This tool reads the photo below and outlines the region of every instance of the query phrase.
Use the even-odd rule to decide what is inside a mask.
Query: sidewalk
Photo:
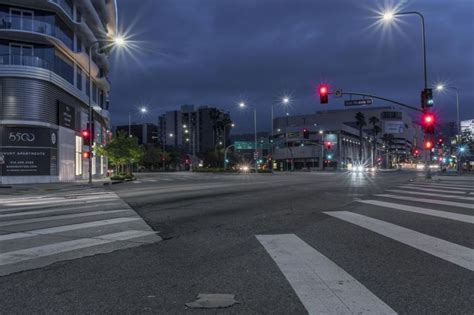
[[[71,192],[86,188],[103,188],[107,184],[111,183],[111,181],[108,177],[104,179],[95,179],[92,184],[89,184],[87,180],[81,180],[73,182],[69,182],[36,184],[0,185],[0,196],[5,195],[18,195],[27,193],[28,194],[37,194],[57,192]]]

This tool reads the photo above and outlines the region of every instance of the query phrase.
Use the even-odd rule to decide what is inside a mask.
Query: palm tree
[[[359,131],[359,139],[360,143],[359,148],[359,163],[362,163],[362,159],[363,135],[362,133],[363,127],[367,125],[364,114],[360,112],[357,112],[355,116],[357,127],[358,125]]]
[[[385,145],[386,151],[386,164],[387,168],[390,168],[389,163],[390,157],[389,159],[389,154],[391,150],[391,147],[393,143],[393,138],[394,138],[393,134],[389,134],[385,133],[383,136],[383,141]]]
[[[374,136],[373,143],[373,156],[372,165],[375,166],[376,164],[376,155],[377,139],[377,135],[381,132],[381,128],[378,125],[379,121],[380,121],[377,117],[373,116],[369,118],[369,122],[372,126],[372,131]]]

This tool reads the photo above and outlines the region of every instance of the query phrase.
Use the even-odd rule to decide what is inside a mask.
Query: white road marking
[[[435,204],[452,206],[457,207],[472,209],[474,209],[474,203],[469,204],[449,201],[420,198],[404,196],[400,196],[388,194],[377,194],[374,196],[384,197],[388,198],[404,200]]]
[[[21,211],[10,213],[0,214],[0,219],[14,217],[32,215],[37,215],[53,213],[60,212],[68,212],[79,211],[94,208],[94,209],[109,206],[117,208],[112,210],[117,210],[127,208],[121,204],[111,203],[103,204],[99,204],[101,203],[93,205],[85,205],[81,206],[67,207],[67,205],[62,205],[66,207],[61,208],[57,208],[49,210],[43,210],[40,208],[34,209],[30,209],[33,211]],[[10,209],[7,211],[15,211]]]
[[[74,230],[83,229],[94,227],[99,227],[103,226],[141,220],[141,218],[135,217],[126,217],[124,218],[119,218],[104,220],[95,221],[83,223],[68,225],[60,226],[49,228],[34,230],[23,232],[13,233],[2,235],[0,235],[0,241],[10,240],[23,238],[32,237],[39,235],[53,234],[55,233],[66,232]]]
[[[256,237],[276,263],[296,293],[309,314],[395,314],[397,313],[354,278],[329,259],[293,234],[285,235],[257,235]]]
[[[85,217],[91,216],[102,215],[113,214],[121,212],[130,212],[130,209],[124,209],[120,210],[110,210],[96,211],[79,213],[73,214],[59,215],[42,217],[38,218],[22,219],[7,221],[0,221],[0,226],[9,226],[23,224],[27,224],[40,222],[67,219]]]
[[[455,213],[424,208],[393,203],[380,201],[376,200],[357,200],[357,202],[379,206],[388,208],[416,213],[433,216],[454,220],[467,223],[474,224],[474,216]]]
[[[425,252],[472,271],[474,271],[474,250],[460,245],[437,238],[380,220],[354,213],[345,211],[337,211],[333,212],[324,212],[325,214],[356,225],[397,241]]]
[[[466,195],[466,190],[462,191],[458,190],[454,190],[440,189],[442,188],[437,189],[429,188],[425,188],[421,186],[409,185],[405,185],[401,187],[398,188],[406,188],[418,190],[420,191],[437,192],[452,194]]]
[[[428,183],[424,185],[431,186],[450,188],[461,188],[471,190],[473,189],[473,184],[466,184],[460,185],[448,183]]]
[[[385,191],[398,193],[415,195],[430,196],[438,197],[443,198],[449,198],[453,199],[462,200],[474,201],[474,197],[457,196],[442,194],[438,193],[420,192],[404,190],[394,189],[389,189]]]
[[[107,202],[119,200],[117,196],[114,197],[110,196],[111,197],[106,197],[83,199],[66,199],[55,201],[47,201],[47,200],[39,202],[28,203],[24,202],[13,204],[4,205],[3,207],[0,203],[0,212],[3,212],[19,210],[31,210],[43,207],[46,208],[50,208],[58,206],[67,205],[82,205],[101,202]]]
[[[138,231],[133,230],[128,231],[104,235],[94,238],[84,238],[76,240],[68,241],[47,245],[14,251],[0,254],[0,266],[10,264],[16,263],[42,257],[53,255],[94,246],[101,245],[118,241],[126,241],[135,238],[157,234],[153,231]]]

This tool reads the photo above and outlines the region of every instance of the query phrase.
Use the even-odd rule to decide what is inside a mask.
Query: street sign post
[[[345,106],[353,106],[368,105],[372,105],[372,99],[359,99],[355,100],[345,100],[344,103]]]

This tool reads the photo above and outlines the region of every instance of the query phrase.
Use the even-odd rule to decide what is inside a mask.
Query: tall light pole
[[[382,19],[387,22],[393,21],[396,16],[409,15],[416,15],[421,18],[422,34],[423,59],[424,86],[425,92],[428,87],[427,71],[426,48],[425,25],[424,17],[422,14],[416,11],[402,12],[394,12],[388,11],[390,12],[386,12],[382,15]],[[431,172],[429,167],[431,151],[425,153],[425,161],[427,170],[426,175],[427,179],[431,178]],[[422,109],[426,112],[426,107]]]
[[[88,124],[88,128],[90,135],[89,148],[89,152],[88,163],[89,161],[88,183],[92,185],[92,148],[94,140],[94,134],[92,134],[93,113],[92,106],[92,76],[91,72],[92,54],[92,48],[100,43],[107,43],[113,45],[121,46],[125,46],[126,42],[124,38],[120,36],[118,36],[113,39],[107,40],[97,40],[89,44],[88,49],[89,56],[88,61],[89,94],[88,106],[89,106]]]
[[[271,109],[271,144],[270,142],[271,148],[271,152],[272,158],[271,167],[272,173],[273,171],[273,164],[274,146],[274,107],[272,104]],[[284,96],[281,100],[281,103],[286,106],[290,104],[290,99],[288,96]]]
[[[424,88],[426,89],[428,88],[427,71],[426,50],[425,24],[424,17],[422,14],[416,11],[411,11],[407,12],[386,12],[382,15],[382,19],[387,22],[389,22],[393,21],[396,16],[409,15],[416,15],[420,17],[421,18],[422,34],[423,59],[424,71]]]
[[[254,154],[255,166],[255,171],[257,174],[258,170],[258,161],[257,163],[258,158],[258,154],[257,137],[257,125],[256,110],[253,106],[254,118],[254,138],[255,150]],[[244,103],[246,102],[240,102],[239,105],[240,108],[250,107]]]

